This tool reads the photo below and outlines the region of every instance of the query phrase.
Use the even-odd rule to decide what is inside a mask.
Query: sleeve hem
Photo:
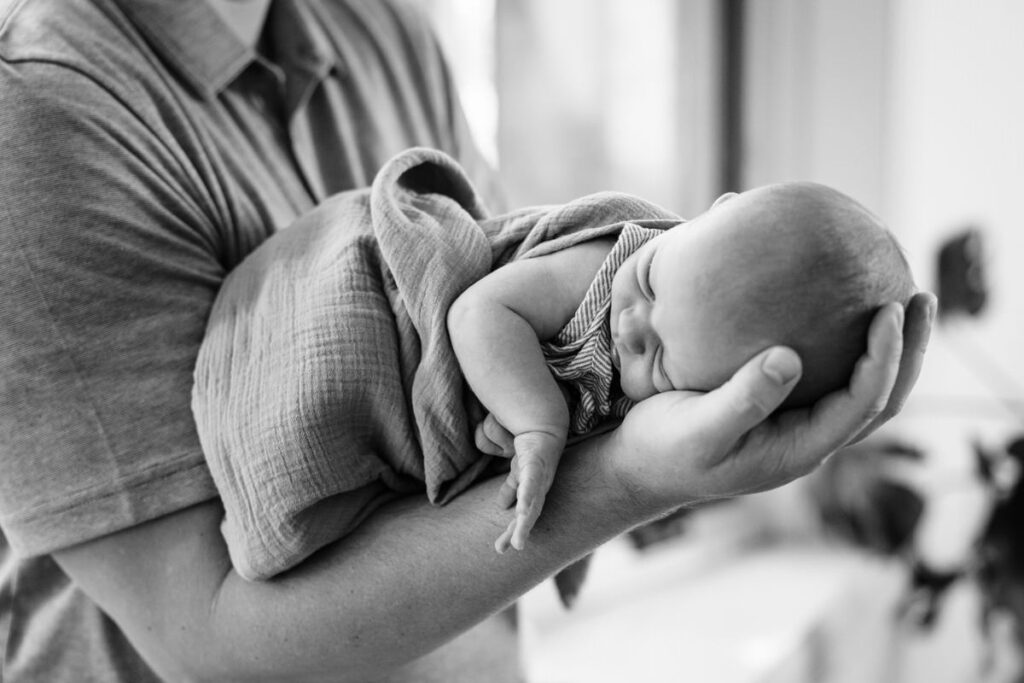
[[[190,456],[179,460],[164,471],[129,485],[112,483],[104,490],[95,490],[87,499],[76,499],[69,503],[67,498],[59,498],[44,506],[35,507],[30,512],[4,519],[4,533],[13,551],[23,558],[47,554],[107,535],[184,509],[217,497],[217,492],[204,460]]]

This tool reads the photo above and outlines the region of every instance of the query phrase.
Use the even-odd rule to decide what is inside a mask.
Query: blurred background
[[[720,193],[782,180],[805,179],[829,184],[855,197],[884,219],[904,246],[920,287],[940,294],[940,315],[921,380],[901,416],[845,458],[835,458],[813,476],[780,490],[696,510],[611,543],[596,554],[589,578],[572,610],[562,608],[551,585],[542,585],[519,603],[519,616],[530,683],[621,680],[802,683],[999,683],[1022,680],[1020,622],[1024,609],[1024,533],[1018,533],[1018,476],[1024,421],[1024,336],[1024,125],[1024,3],[1015,0],[422,0],[429,7],[459,82],[465,109],[481,147],[502,173],[511,206],[559,202],[609,188],[639,194],[687,217],[703,211]]]

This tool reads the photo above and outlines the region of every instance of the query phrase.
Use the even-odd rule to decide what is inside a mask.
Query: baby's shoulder
[[[556,273],[563,277],[588,280],[595,276],[614,247],[616,242],[615,237],[602,237],[580,242],[543,256],[548,266]]]
[[[572,252],[574,256],[597,257],[607,256],[614,247],[618,238],[614,236],[605,236],[586,240],[565,248],[561,251]]]

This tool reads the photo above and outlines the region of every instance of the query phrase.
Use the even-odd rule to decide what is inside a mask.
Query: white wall
[[[912,256],[921,284],[934,287],[934,254],[942,240],[969,224],[979,226],[986,244],[985,261],[992,289],[988,309],[979,320],[941,326],[921,383],[920,400],[912,409],[941,418],[969,414],[978,420],[1007,420],[1024,425],[1024,304],[1024,269],[1019,261],[1024,257],[1024,87],[1024,43],[1020,37],[1024,19],[1024,4],[1016,0],[902,0],[894,5],[890,145],[891,175],[891,216]]]
[[[886,73],[888,68],[889,0],[752,0],[747,3],[744,118],[744,183],[747,188],[778,181],[806,179],[828,184],[858,199],[876,213],[885,210],[887,173],[884,142],[886,134]]]
[[[718,90],[715,33],[715,0],[497,0],[497,82],[500,103],[499,150],[501,172],[514,205],[564,202],[591,192],[612,189],[637,194],[688,217],[704,210],[715,197]]]

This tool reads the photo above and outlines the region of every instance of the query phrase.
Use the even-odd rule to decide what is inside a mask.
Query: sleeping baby
[[[371,188],[337,194],[264,242],[227,275],[213,304],[196,364],[192,406],[202,450],[224,507],[222,530],[234,568],[248,580],[270,579],[351,533],[391,500],[419,494],[443,506],[482,479],[511,464],[499,501],[517,509],[496,547],[522,547],[541,510],[565,444],[614,427],[636,402],[663,390],[707,391],[723,383],[749,358],[775,343],[792,347],[803,359],[803,373],[786,406],[804,405],[845,384],[866,344],[866,329],[877,307],[906,299],[915,290],[906,264],[892,237],[870,212],[835,190],[806,183],[776,185],[726,197],[691,222],[640,198],[617,193],[598,193],[560,204],[489,215],[459,164],[437,150],[415,148],[399,153],[379,171]]]
[[[515,508],[513,518],[495,545],[497,550],[522,549],[540,514],[567,439],[616,422],[638,401],[665,390],[705,392],[722,384],[751,357],[774,344],[795,349],[803,361],[803,374],[783,407],[805,406],[846,385],[866,344],[867,327],[879,307],[894,300],[905,304],[916,290],[909,267],[894,237],[870,211],[835,189],[811,183],[785,183],[722,196],[705,214],[664,231],[627,223],[616,238],[593,239],[556,252],[510,262],[479,279],[457,298],[447,314],[450,338],[467,383],[488,414],[475,428],[475,443],[482,452],[511,458],[511,469],[500,494],[500,504]]]

